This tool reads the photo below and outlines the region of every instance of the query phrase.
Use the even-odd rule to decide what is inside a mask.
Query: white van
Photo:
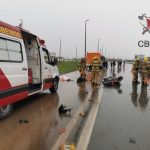
[[[13,103],[24,99],[31,95],[38,93],[44,90],[49,89],[52,93],[56,92],[58,88],[59,76],[59,72],[57,66],[57,61],[54,57],[50,58],[49,52],[45,45],[45,41],[40,39],[35,35],[24,29],[10,25],[6,23],[0,21],[0,120],[6,117],[12,112],[13,108]]]

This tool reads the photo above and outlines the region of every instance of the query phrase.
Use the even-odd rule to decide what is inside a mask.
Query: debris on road
[[[77,79],[77,83],[79,83],[87,81],[86,78],[80,77]]]
[[[89,102],[96,101],[93,99],[89,99]]]
[[[73,108],[67,108],[67,106],[64,106],[62,103],[58,110],[60,114],[61,113],[65,113],[69,112],[70,113]]]
[[[59,79],[61,80],[59,81],[73,81],[73,80],[66,76],[62,75],[62,77],[61,75]]]
[[[129,142],[129,143],[134,144],[136,143],[136,141],[135,137],[130,137]]]
[[[62,128],[58,130],[58,133],[61,134],[67,131],[66,130],[65,128]]]
[[[117,77],[113,77],[111,76],[107,78],[104,78],[103,82],[102,82],[105,87],[114,87],[119,86],[122,84],[120,83],[123,79],[123,77],[121,76]]]
[[[61,145],[60,150],[76,150],[76,148],[74,144],[70,144],[72,145]]]
[[[19,123],[28,123],[30,122],[26,119],[21,119],[20,118]]]
[[[120,89],[119,89],[116,91],[120,94],[122,94],[122,90]]]
[[[81,112],[79,115],[79,116],[84,117],[86,116],[86,112]]]

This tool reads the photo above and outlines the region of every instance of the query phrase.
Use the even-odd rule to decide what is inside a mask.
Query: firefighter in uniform
[[[142,61],[143,60],[139,59],[139,73],[141,73]]]
[[[78,65],[79,69],[80,76],[83,80],[84,79],[86,78],[86,59],[85,58],[81,58],[79,66]]]
[[[134,83],[138,83],[138,79],[139,65],[139,60],[135,60],[135,62],[133,64],[131,72],[132,72],[133,76],[132,82]]]
[[[141,65],[141,81],[143,85],[147,85],[148,69],[148,66],[147,59],[145,56],[144,60]]]
[[[147,76],[148,80],[148,84],[150,84],[150,63],[148,63],[147,66],[147,71],[148,75]]]
[[[92,63],[92,84],[94,84],[98,85],[99,84],[100,72],[100,61],[98,57],[96,55],[94,58],[93,56]]]

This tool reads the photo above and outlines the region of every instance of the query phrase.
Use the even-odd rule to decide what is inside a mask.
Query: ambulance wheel
[[[50,87],[50,92],[52,93],[56,93],[58,89],[58,80],[56,78],[53,82],[53,85],[51,89]]]
[[[11,104],[4,106],[0,107],[0,120],[1,120],[9,116],[11,113],[13,109],[13,104]]]

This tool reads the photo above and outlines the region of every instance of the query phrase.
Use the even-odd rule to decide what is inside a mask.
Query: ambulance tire
[[[50,92],[52,93],[56,93],[58,89],[58,80],[56,79],[54,79],[52,88],[50,88]]]
[[[12,113],[13,109],[13,104],[11,104],[1,107],[0,108],[0,120],[1,120],[7,117]]]

